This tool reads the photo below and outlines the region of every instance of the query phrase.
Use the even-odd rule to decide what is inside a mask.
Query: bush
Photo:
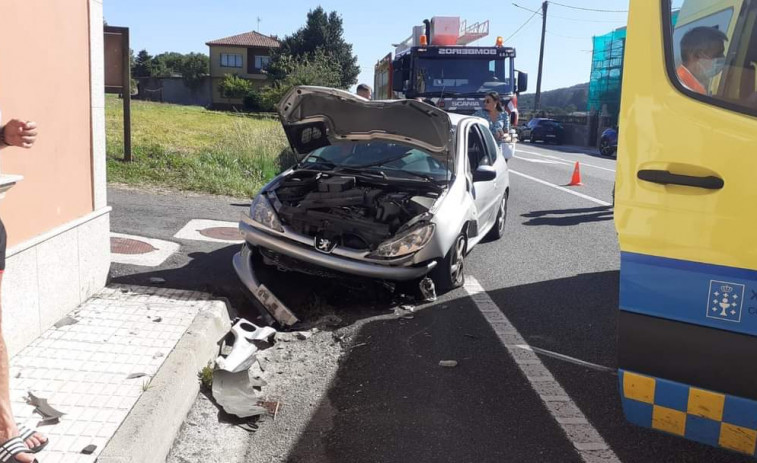
[[[273,109],[271,107],[267,107],[264,104],[263,98],[261,94],[258,90],[250,90],[247,94],[243,99],[244,110],[255,112],[270,111]]]
[[[219,89],[223,98],[234,99],[241,99],[248,95],[253,89],[253,84],[248,80],[233,74],[227,74],[219,85]]]

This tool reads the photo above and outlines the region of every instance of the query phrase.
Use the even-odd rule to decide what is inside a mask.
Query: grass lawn
[[[290,159],[286,138],[278,120],[259,118],[232,113],[210,111],[200,107],[138,101],[132,101],[131,115],[132,123],[132,163],[123,162],[123,122],[122,101],[114,95],[106,95],[106,129],[108,181],[136,185],[151,185],[175,189],[250,198],[263,185],[281,170],[281,158]]]

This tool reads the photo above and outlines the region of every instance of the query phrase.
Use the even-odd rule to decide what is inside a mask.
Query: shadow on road
[[[341,281],[331,278],[315,277],[293,272],[280,272],[269,266],[257,265],[256,272],[261,281],[306,324],[328,315],[336,315],[349,324],[363,318],[386,312],[399,300],[399,292],[392,292],[376,281],[364,280]],[[183,290],[207,292],[217,297],[228,298],[236,312],[229,315],[245,317],[253,320],[258,317],[258,309],[241,283],[232,265],[233,255],[239,251],[240,245],[234,244],[209,252],[193,252],[188,254],[189,262],[182,266],[170,269],[152,270],[112,278],[111,283],[145,286],[157,286]],[[155,282],[154,277],[163,280],[159,283]]]
[[[287,463],[344,462],[567,462],[581,460],[469,297],[456,297],[427,306],[412,319],[368,320],[350,341],[355,347],[346,353],[326,395],[286,459]],[[617,307],[618,271],[587,274],[490,291],[490,295],[530,344],[614,368]],[[623,462],[675,461],[688,462],[751,461],[723,451],[629,425],[621,414],[616,376],[548,358],[542,360]],[[441,368],[439,360],[458,360],[456,368]]]
[[[613,210],[612,206],[598,206],[600,207],[553,210],[534,211],[520,216],[531,219],[522,223],[531,226],[540,225],[563,226],[570,226],[585,223],[612,220],[613,216]]]

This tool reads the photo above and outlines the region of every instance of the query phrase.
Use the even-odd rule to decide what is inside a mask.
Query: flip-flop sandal
[[[24,441],[19,437],[14,437],[0,445],[0,463],[21,463],[14,457],[17,455],[23,453],[29,453],[30,451],[24,443]],[[31,463],[39,463],[36,459]]]
[[[19,438],[24,442],[38,432],[37,430],[28,427],[24,425],[18,425],[19,433]],[[29,450],[32,453],[37,453],[43,450],[49,443],[49,438],[42,443],[34,447],[30,447]]]

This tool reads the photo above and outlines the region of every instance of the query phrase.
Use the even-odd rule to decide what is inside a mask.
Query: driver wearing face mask
[[[681,39],[681,53],[682,63],[677,70],[677,74],[681,83],[690,90],[704,95],[708,94],[707,88],[711,79],[721,72],[725,63],[725,44],[727,37],[724,33],[715,28],[709,27],[696,27],[687,32]]]

